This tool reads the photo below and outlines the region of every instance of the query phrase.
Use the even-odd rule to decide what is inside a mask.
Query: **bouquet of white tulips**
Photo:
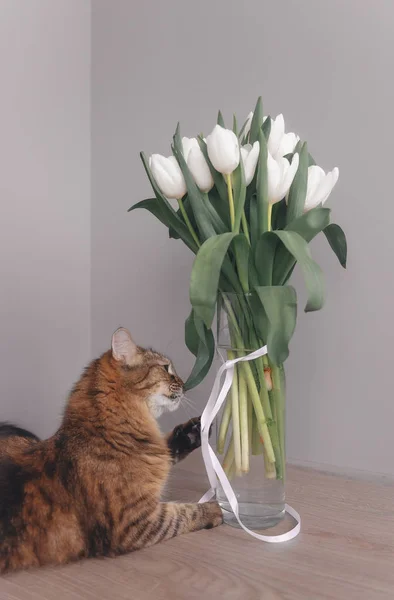
[[[230,357],[239,356],[267,344],[269,354],[252,362],[242,362],[236,370],[232,389],[222,416],[217,442],[218,453],[226,452],[224,466],[229,475],[249,471],[249,453],[264,453],[266,477],[283,479],[285,467],[283,410],[284,378],[283,365],[289,354],[288,346],[296,325],[297,302],[295,289],[288,283],[297,262],[301,266],[308,297],[305,312],[322,309],[324,301],[324,283],[321,269],[311,256],[309,244],[314,237],[323,232],[342,266],[346,267],[346,238],[340,226],[330,223],[330,208],[323,207],[338,179],[338,168],[327,173],[313,161],[305,142],[293,133],[285,133],[284,116],[264,117],[261,98],[239,131],[235,116],[232,129],[226,128],[220,111],[217,124],[210,135],[182,139],[178,124],[172,143],[172,156],[167,158],[154,153],[149,159],[140,154],[155,196],[142,201],[128,209],[146,208],[168,228],[170,237],[182,240],[195,255],[190,284],[191,313],[185,323],[185,339],[187,347],[196,357],[195,365],[186,383],[186,390],[200,383],[209,371],[215,352],[215,344],[212,329],[216,308],[226,312],[231,339]],[[177,200],[176,210],[169,200]]]

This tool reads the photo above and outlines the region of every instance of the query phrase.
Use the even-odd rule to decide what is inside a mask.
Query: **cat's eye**
[[[164,364],[163,366],[164,368],[167,372],[168,373],[172,375],[174,374],[173,371],[171,363],[167,363],[169,364]]]

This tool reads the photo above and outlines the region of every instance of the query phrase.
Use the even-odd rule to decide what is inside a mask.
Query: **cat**
[[[60,428],[51,439],[41,441],[30,433],[8,425],[0,426],[0,572],[50,564],[60,564],[86,557],[121,555],[185,533],[215,527],[222,523],[222,513],[218,503],[186,504],[159,501],[172,464],[184,458],[200,444],[200,422],[195,419],[177,427],[167,437],[161,434],[156,420],[164,410],[173,411],[179,406],[183,393],[183,384],[169,359],[157,352],[141,348],[135,344],[128,330],[120,328],[113,334],[111,349],[90,364],[70,393]]]

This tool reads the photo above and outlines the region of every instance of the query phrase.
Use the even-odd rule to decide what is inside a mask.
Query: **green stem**
[[[186,211],[184,207],[184,205],[182,199],[178,199],[178,202],[181,213],[186,224],[198,248],[200,248],[200,243],[196,233],[194,230]]]
[[[240,420],[241,444],[241,468],[243,473],[247,473],[249,470],[249,437],[248,414],[248,406],[247,385],[243,374],[240,370],[238,378],[239,386],[239,398]]]
[[[252,401],[257,421],[257,426],[262,440],[265,445],[268,457],[271,462],[275,462],[275,456],[264,410],[260,400],[259,394],[251,367],[248,362],[240,363],[241,372],[243,372]],[[230,303],[223,293],[223,300],[226,307],[229,318],[233,328],[233,347],[240,349],[244,348],[242,337],[238,325],[235,315]]]
[[[248,430],[249,450],[249,454],[253,453],[252,452],[252,435],[253,431],[258,427],[256,426],[255,425],[255,417],[253,411],[253,405],[251,400],[250,395],[247,395],[248,411]]]
[[[245,212],[243,211],[241,218],[243,230],[246,237],[248,241],[249,245],[251,245],[250,237],[249,232],[248,226],[246,218]]]
[[[262,455],[264,447],[261,441],[260,434],[257,425],[257,420],[255,414],[254,415],[253,425],[252,440],[252,453],[254,456],[258,455]]]
[[[278,443],[280,454],[279,459],[277,462],[277,478],[284,480],[285,464],[285,441],[284,418],[284,390],[281,385],[280,368],[276,366],[272,365],[271,368],[273,389],[270,393],[271,396],[274,418],[277,425],[278,439]]]
[[[238,372],[235,367],[233,380],[230,392],[232,405],[232,416],[233,438],[234,445],[235,465],[235,470],[237,475],[241,475],[241,464],[242,460],[241,455],[241,441],[240,418],[239,396],[238,391]],[[228,359],[232,361],[235,357],[234,352],[228,351]]]
[[[231,436],[229,444],[223,460],[223,469],[227,474],[229,470],[234,461],[235,454],[234,449],[234,443],[233,436]]]
[[[230,464],[225,472],[226,472],[229,481],[231,481],[232,480],[235,474],[235,464],[234,459]]]
[[[272,227],[272,203],[268,204],[268,231],[271,231]]]
[[[258,429],[266,450],[269,461],[275,463],[275,456],[272,444],[271,438],[263,408],[260,399],[259,394],[252,371],[248,362],[241,363],[241,364],[244,371],[246,380],[256,416]]]
[[[226,174],[226,179],[228,191],[229,209],[230,212],[231,230],[234,231],[235,218],[234,197],[233,199],[232,181],[231,174]]]
[[[276,468],[275,464],[270,462],[266,451],[265,447],[263,447],[264,460],[265,466],[265,477],[268,479],[275,479],[276,477]]]
[[[228,396],[226,403],[222,416],[217,442],[217,452],[221,455],[224,451],[225,442],[231,418],[231,409],[232,411],[231,400]]]
[[[286,440],[285,423],[286,407],[285,403],[286,395],[285,374],[283,365],[277,368],[279,372],[280,394],[280,398],[278,426],[281,452],[282,464],[282,474],[284,480],[286,473],[286,448],[285,450],[286,443],[285,438]]]

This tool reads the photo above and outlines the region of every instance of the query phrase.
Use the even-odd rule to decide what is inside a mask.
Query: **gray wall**
[[[1,82],[0,105],[1,122],[0,145],[0,265],[1,287],[0,314],[0,418],[16,421],[43,435],[50,435],[57,426],[67,392],[90,355],[90,14],[90,3],[86,0],[0,0],[0,64]]]
[[[0,7],[1,134],[0,138],[1,178],[0,258],[2,286],[0,309],[0,381],[1,417],[15,420],[47,436],[57,425],[66,392],[88,358],[108,347],[112,330],[122,323],[130,328],[137,341],[169,353],[184,376],[193,363],[183,344],[183,322],[189,310],[188,285],[192,257],[180,242],[168,240],[164,228],[147,213],[126,214],[127,207],[151,193],[138,157],[139,150],[169,152],[169,142],[178,119],[187,135],[211,129],[219,106],[229,120],[234,110],[242,119],[262,92],[268,113],[284,112],[289,128],[308,140],[314,156],[324,168],[340,166],[340,181],[331,201],[335,217],[348,232],[350,251],[348,272],[342,272],[322,239],[312,249],[327,275],[328,300],[324,311],[315,315],[300,315],[288,365],[288,448],[291,461],[394,474],[392,425],[394,410],[390,394],[391,312],[394,296],[391,262],[394,242],[387,230],[393,213],[389,181],[392,155],[388,128],[394,99],[394,87],[388,77],[392,70],[393,3],[389,0],[278,1],[274,3],[201,0],[199,4],[177,0],[136,4],[125,0],[95,0],[92,4],[92,72],[90,68],[90,2],[82,0],[2,0]],[[92,212],[90,217],[90,73],[92,78]],[[210,380],[191,394],[199,413],[209,390]],[[90,224],[92,228],[92,278],[90,287]],[[186,418],[185,414],[172,416],[167,423]],[[304,296],[301,281],[297,273],[301,303]]]
[[[393,402],[391,380],[393,280],[392,275],[393,237],[389,228],[394,212],[389,180],[392,160],[391,137],[394,88],[391,79],[394,6],[391,0],[293,0],[270,2],[209,1],[159,0],[136,4],[125,0],[97,0],[93,3],[92,140],[92,343],[94,353],[107,348],[112,330],[120,324],[130,327],[138,343],[154,345],[172,355],[182,374],[187,374],[192,362],[183,345],[183,321],[188,312],[188,281],[192,258],[180,242],[168,240],[164,228],[151,216],[142,212],[126,215],[128,206],[152,193],[137,155],[140,150],[166,153],[177,119],[188,136],[212,128],[218,107],[229,120],[233,110],[241,117],[249,111],[257,96],[262,92],[268,113],[285,113],[288,127],[309,141],[312,154],[324,168],[340,167],[340,180],[331,201],[335,218],[347,230],[350,249],[348,272],[343,272],[322,239],[313,246],[314,255],[326,273],[328,294],[326,310],[315,315],[300,315],[288,365],[288,447],[290,460],[394,474]],[[208,384],[193,393],[200,408],[204,405]]]

